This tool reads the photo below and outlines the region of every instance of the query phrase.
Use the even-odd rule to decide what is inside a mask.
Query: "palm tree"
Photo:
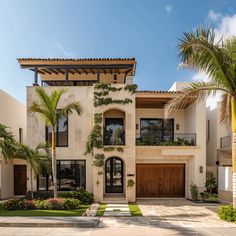
[[[179,42],[178,46],[179,54],[183,68],[193,69],[199,72],[203,72],[207,74],[209,78],[209,82],[200,82],[192,83],[188,86],[182,89],[182,94],[169,102],[166,106],[166,113],[168,114],[173,108],[183,108],[190,103],[203,101],[208,96],[216,94],[216,92],[220,92],[222,100],[220,110],[220,121],[232,125],[232,154],[233,176],[233,205],[236,209],[236,38],[228,38],[224,41],[223,37],[217,41],[215,35],[214,29],[210,27],[211,28],[198,27],[195,31],[184,33],[183,37]]]
[[[6,161],[13,158],[16,152],[17,152],[19,148],[19,144],[18,143],[15,139],[13,134],[7,129],[10,129],[6,126],[0,123],[0,150],[3,156],[3,157]]]
[[[42,169],[45,169],[47,173],[50,173],[51,163],[50,154],[48,151],[48,146],[43,144],[39,144],[35,149],[32,149],[28,146],[24,144],[20,144],[20,147],[18,152],[16,153],[15,158],[26,160],[30,167],[30,187],[32,196],[31,196],[33,200],[33,173],[34,171],[34,175],[38,175],[41,173]]]
[[[36,92],[38,99],[37,101],[33,101],[33,102],[29,108],[30,112],[39,114],[48,127],[50,127],[52,131],[51,150],[52,148],[52,170],[53,184],[54,196],[56,199],[57,195],[57,190],[56,161],[55,138],[55,127],[58,121],[62,116],[69,115],[73,113],[73,111],[76,111],[79,116],[82,112],[82,108],[79,102],[72,102],[65,105],[61,107],[61,105],[59,108],[59,102],[61,98],[61,96],[67,91],[64,89],[58,90],[54,90],[49,96],[42,87],[37,87]]]

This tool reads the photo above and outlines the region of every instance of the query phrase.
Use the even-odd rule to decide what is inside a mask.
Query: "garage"
[[[136,193],[137,197],[185,197],[185,164],[136,164]]]

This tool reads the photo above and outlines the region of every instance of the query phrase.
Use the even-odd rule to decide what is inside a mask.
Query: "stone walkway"
[[[103,216],[110,217],[118,217],[127,216],[125,217],[131,216],[131,215],[128,204],[107,204],[105,211]]]

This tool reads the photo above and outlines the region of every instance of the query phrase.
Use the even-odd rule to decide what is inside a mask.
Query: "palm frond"
[[[54,90],[51,94],[50,96],[51,104],[51,109],[58,109],[58,104],[60,99],[63,94],[67,92],[67,89],[62,89],[58,90]]]
[[[220,103],[220,112],[219,121],[222,123],[227,124],[225,125],[230,126],[231,122],[231,96],[228,94],[223,94],[222,97],[222,99]]]
[[[178,48],[179,50],[179,56],[181,60],[183,68],[193,69],[200,72],[204,72],[209,75],[212,83],[216,82],[219,85],[232,92],[234,91],[234,87],[230,77],[227,72],[229,65],[225,62],[225,58],[221,44],[219,44],[224,42],[215,43],[215,36],[214,29],[210,28],[198,27],[195,32],[190,32],[184,33],[183,38],[179,40]]]
[[[165,109],[165,116],[167,117],[173,109],[183,109],[192,104],[195,102],[200,103],[200,102],[205,100],[209,95],[215,95],[217,91],[221,91],[225,94],[230,94],[225,88],[215,83],[198,82],[194,83],[191,83],[186,87],[179,91],[182,92],[175,98],[171,100],[166,104]]]
[[[81,106],[80,102],[72,102],[67,104],[59,110],[59,114],[62,115],[69,115],[73,113],[73,111],[76,111],[78,115],[81,115],[83,110],[82,106]]]

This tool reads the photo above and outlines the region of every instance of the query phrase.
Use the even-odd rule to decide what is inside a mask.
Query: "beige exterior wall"
[[[175,128],[178,123],[180,128],[174,132],[179,133],[196,133],[197,143],[196,147],[183,146],[175,147],[161,146],[163,147],[141,146],[135,146],[136,131],[136,124],[140,127],[140,118],[164,118],[164,113],[163,109],[135,109],[135,96],[126,91],[122,90],[118,92],[111,92],[111,96],[116,99],[122,99],[129,98],[133,102],[125,105],[119,104],[110,104],[105,106],[93,107],[93,87],[85,86],[69,86],[65,88],[69,91],[63,95],[60,106],[71,101],[79,101],[83,108],[83,114],[80,116],[73,114],[69,116],[69,147],[65,147],[57,148],[57,160],[86,160],[86,186],[87,190],[93,192],[96,201],[103,201],[105,194],[105,168],[100,168],[92,166],[93,157],[89,154],[84,156],[87,138],[93,126],[93,117],[95,113],[103,113],[103,123],[105,117],[124,117],[125,135],[126,144],[123,148],[123,152],[114,151],[106,152],[102,150],[94,150],[94,153],[104,153],[106,160],[111,157],[118,157],[122,159],[124,163],[124,193],[126,201],[133,202],[136,198],[135,187],[127,187],[127,182],[130,178],[136,182],[136,163],[184,163],[185,167],[186,179],[185,196],[190,198],[190,191],[189,187],[191,183],[197,184],[201,191],[204,187],[206,172],[206,118],[205,103],[194,104],[183,110],[176,110],[171,113],[170,118],[174,118]],[[45,124],[37,115],[27,113],[27,137],[28,143],[32,148],[36,147],[38,143],[45,141]],[[36,100],[35,87],[27,87],[27,106],[31,106],[32,101]],[[55,89],[60,89],[64,87],[44,87],[49,94]],[[117,87],[126,86],[120,84],[112,84]],[[200,173],[200,166],[203,166],[203,173]],[[34,187],[36,190],[36,179]]]
[[[19,128],[23,128],[23,142],[27,141],[26,140],[26,106],[21,103],[6,93],[0,89],[0,123],[10,128],[10,131],[14,134],[16,139],[19,140]],[[0,199],[3,199],[11,197],[14,195],[14,164],[26,164],[23,160],[14,160],[6,162],[0,155]]]

